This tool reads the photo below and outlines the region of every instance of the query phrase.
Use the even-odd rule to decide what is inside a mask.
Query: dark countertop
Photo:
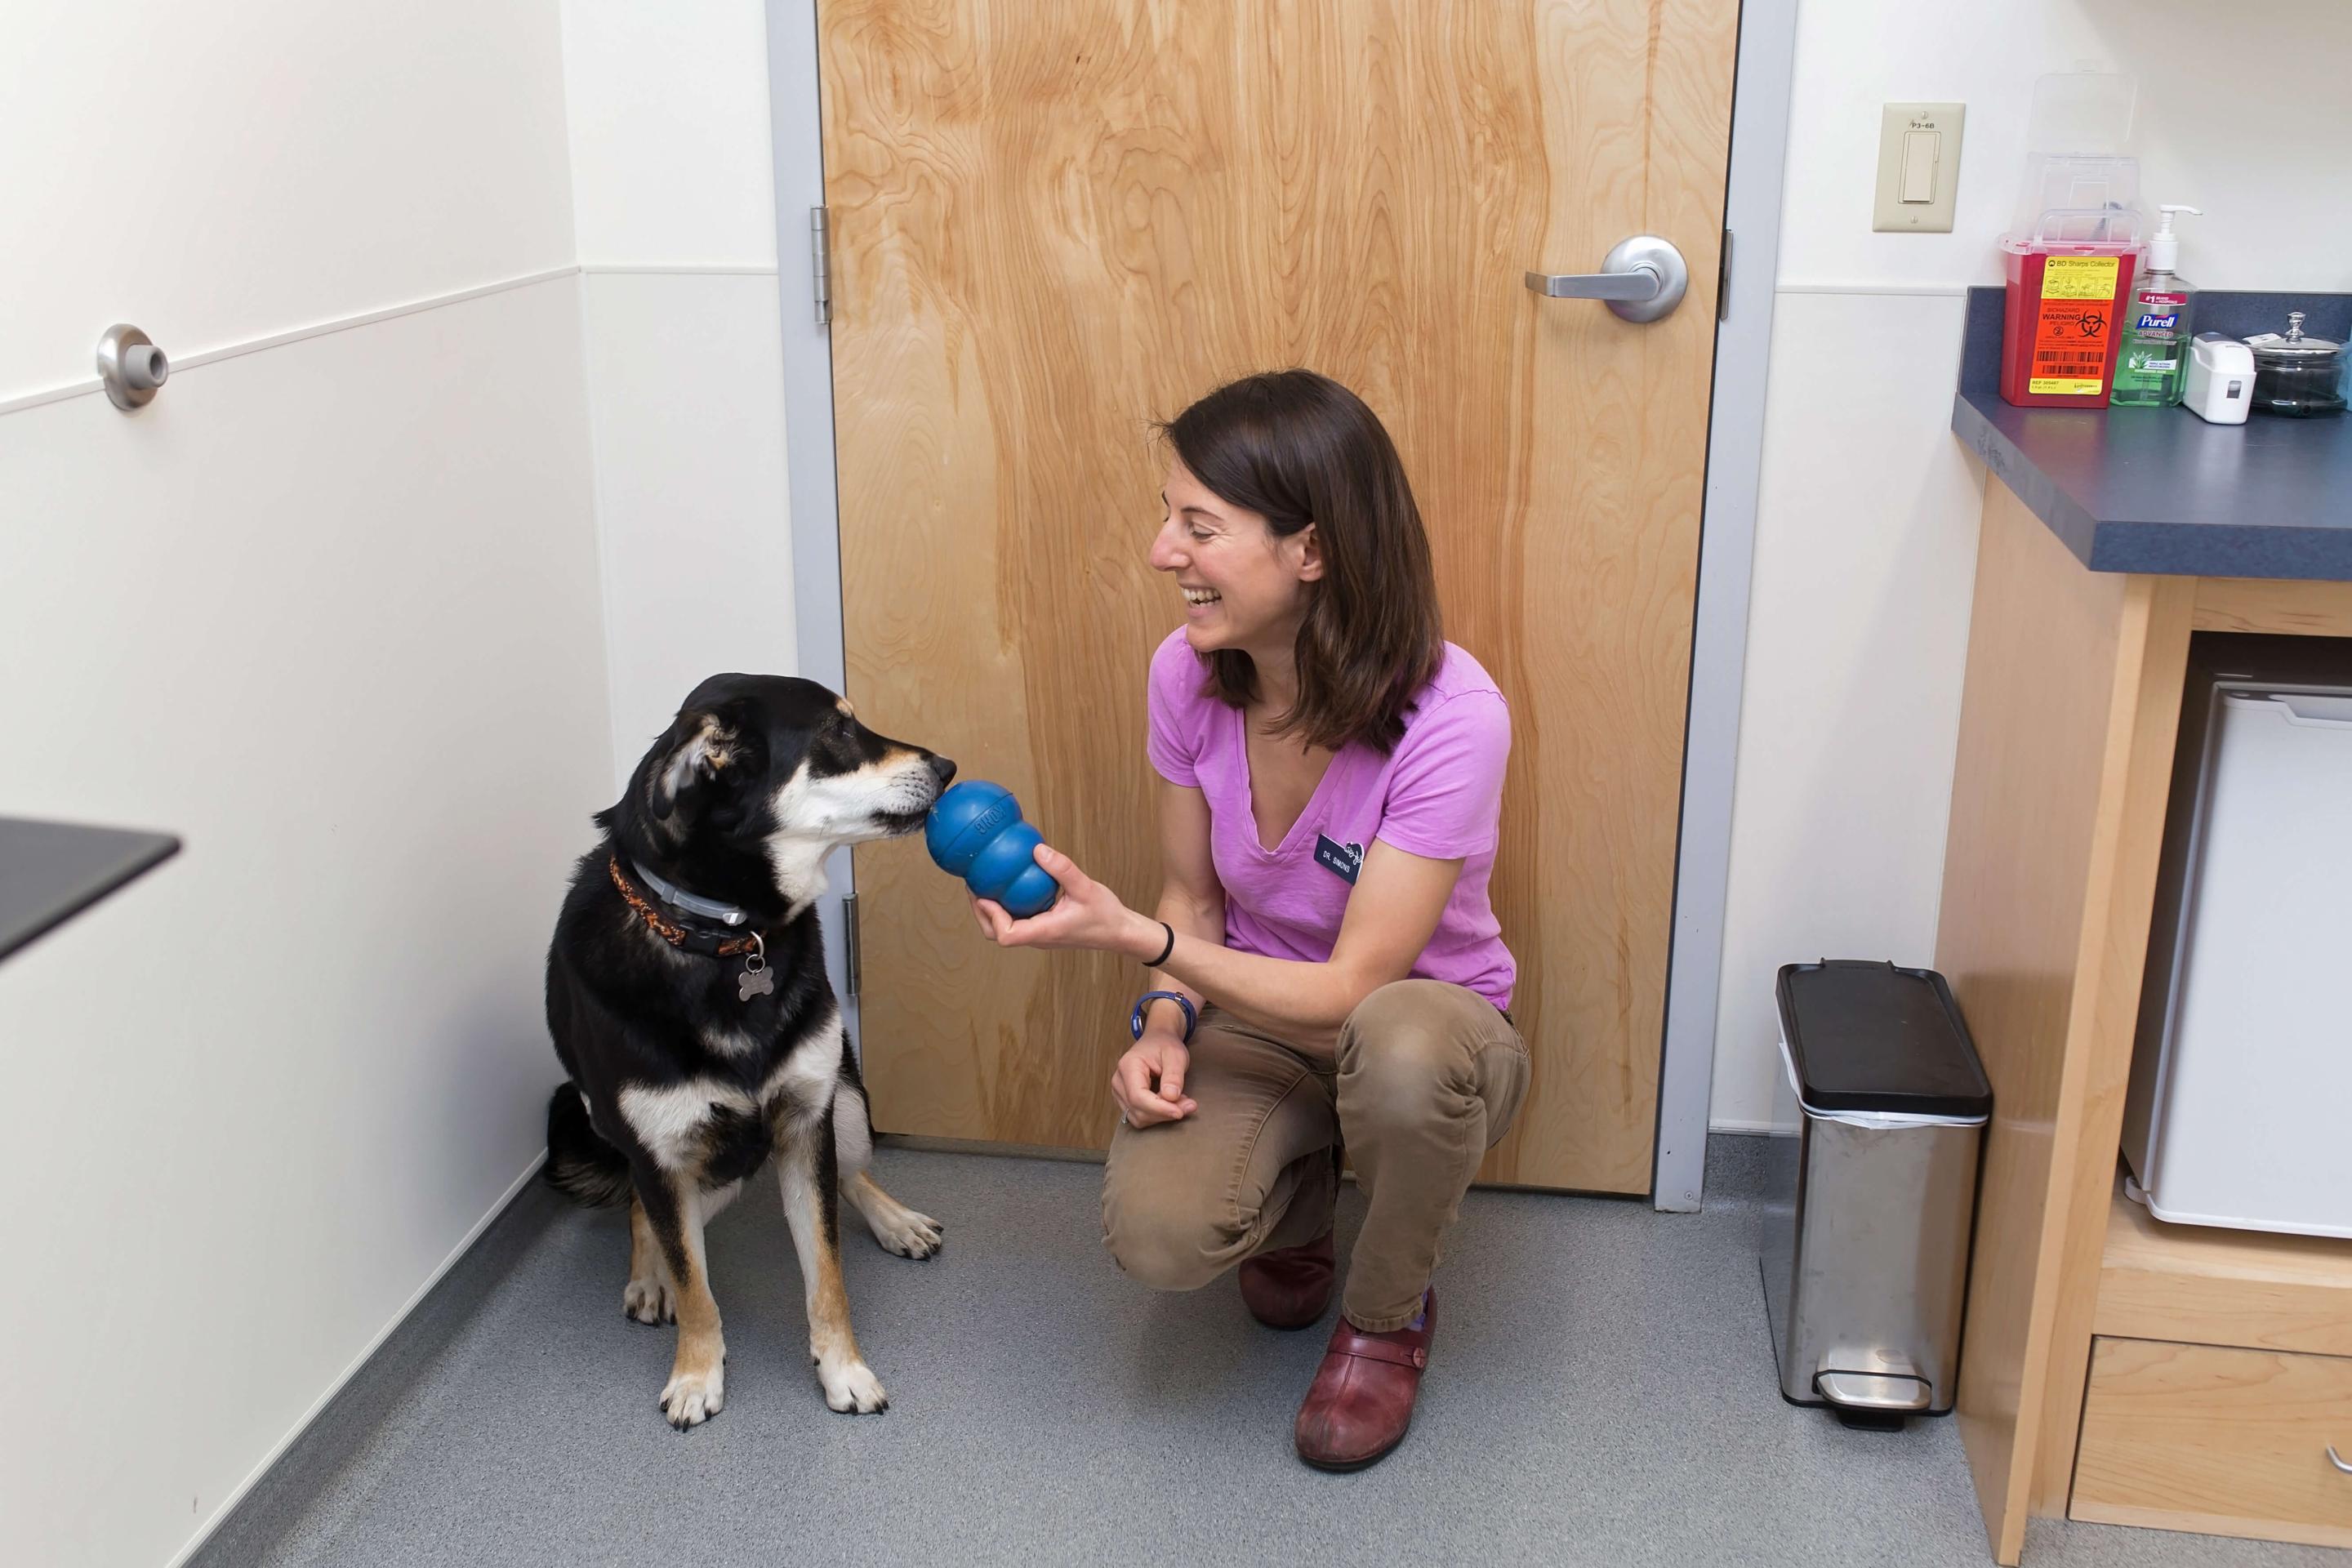
[[[2352,582],[2352,416],[2292,420],[2254,414],[2243,426],[2212,426],[2180,408],[2088,410],[2015,407],[1998,395],[2003,290],[1989,287],[1970,289],[1953,430],[2093,571]],[[2352,324],[2352,294],[2289,295],[2215,290],[2197,294],[2192,328],[2239,336],[2284,328],[2289,309],[2306,311],[2306,333],[2344,342]]]
[[[5,957],[113,892],[177,852],[182,846],[175,837],[155,833],[0,816],[0,959]]]

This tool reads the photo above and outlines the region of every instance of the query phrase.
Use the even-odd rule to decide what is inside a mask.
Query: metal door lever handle
[[[1655,299],[1664,284],[1658,273],[1644,265],[1627,272],[1606,272],[1591,274],[1546,274],[1529,270],[1526,275],[1527,288],[1548,298],[1571,298],[1607,300],[1645,301]]]
[[[1601,272],[1591,274],[1554,274],[1530,270],[1525,274],[1526,288],[1541,297],[1601,300],[1621,318],[1635,321],[1655,321],[1672,312],[1687,292],[1688,272],[1684,257],[1671,242],[1654,236],[1636,236],[1614,247],[1604,258]]]

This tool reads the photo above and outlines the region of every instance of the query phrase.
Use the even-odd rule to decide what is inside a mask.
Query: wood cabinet
[[[1937,952],[1993,1083],[1961,1356],[1958,1415],[1995,1559],[2018,1563],[2029,1513],[2347,1543],[2315,1514],[2335,1480],[2352,1509],[2352,1476],[2335,1473],[2324,1447],[2352,1458],[2352,1383],[2333,1380],[2344,1366],[2315,1359],[2352,1353],[2352,1244],[2165,1227],[2115,1207],[2121,1127],[2189,638],[2199,629],[2352,636],[2352,583],[2200,578],[2091,572],[1997,476],[1988,482]],[[2246,1409],[2291,1388],[2301,1414],[2242,1432],[2236,1450],[2136,1430],[2160,1384],[2186,1402],[2219,1400],[2215,1353],[2256,1353],[2286,1369],[2237,1394]],[[2137,1465],[2156,1475],[2193,1469],[2241,1500],[2237,1514],[2190,1506],[2120,1520],[2121,1472]],[[2296,1443],[2306,1451],[2310,1505],[2227,1480]],[[2107,1382],[2095,1390],[2094,1339],[2104,1335]],[[2086,1492],[2084,1465],[2103,1466]]]
[[[2070,1515],[2077,1520],[2352,1547],[2352,1479],[2331,1458],[2352,1442],[2344,1430],[2352,1404],[2352,1358],[2187,1343],[2104,1338],[2095,1339]]]

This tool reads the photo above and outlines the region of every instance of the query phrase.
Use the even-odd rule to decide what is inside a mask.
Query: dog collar
[[[724,957],[762,950],[764,945],[756,931],[730,938],[695,928],[667,917],[628,879],[616,855],[608,858],[608,874],[623,898],[656,935],[675,947],[709,956]],[[636,874],[653,885],[658,895],[669,886],[646,875],[641,866],[635,868]],[[689,915],[698,911],[673,899],[665,900]],[[749,919],[740,909],[731,910],[740,919]]]
[[[743,909],[689,893],[653,874],[639,862],[632,859],[631,868],[637,879],[666,902],[694,915],[717,921],[730,928],[744,925],[751,917]]]
[[[740,936],[726,938],[667,919],[628,881],[616,855],[608,857],[608,874],[623,898],[656,936],[677,948],[715,958],[745,955],[745,966],[738,976],[739,1000],[743,1002],[775,992],[775,980],[766,965],[764,938],[755,927]],[[671,896],[673,906],[691,914],[695,907],[731,912],[738,921],[749,921],[746,911],[697,898],[692,905],[680,901],[679,890],[635,868],[639,876]]]

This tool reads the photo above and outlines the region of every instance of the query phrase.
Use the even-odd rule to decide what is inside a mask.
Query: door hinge
[[[862,975],[860,930],[857,894],[853,892],[843,895],[842,902],[845,959],[845,984],[847,994],[854,998],[860,994]]]
[[[830,325],[829,246],[829,226],[828,209],[821,205],[810,208],[813,297],[815,323],[821,325]]]
[[[1719,263],[1718,286],[1718,322],[1727,321],[1731,297],[1732,261],[1734,237],[1733,232],[1727,227],[1723,230]]]

